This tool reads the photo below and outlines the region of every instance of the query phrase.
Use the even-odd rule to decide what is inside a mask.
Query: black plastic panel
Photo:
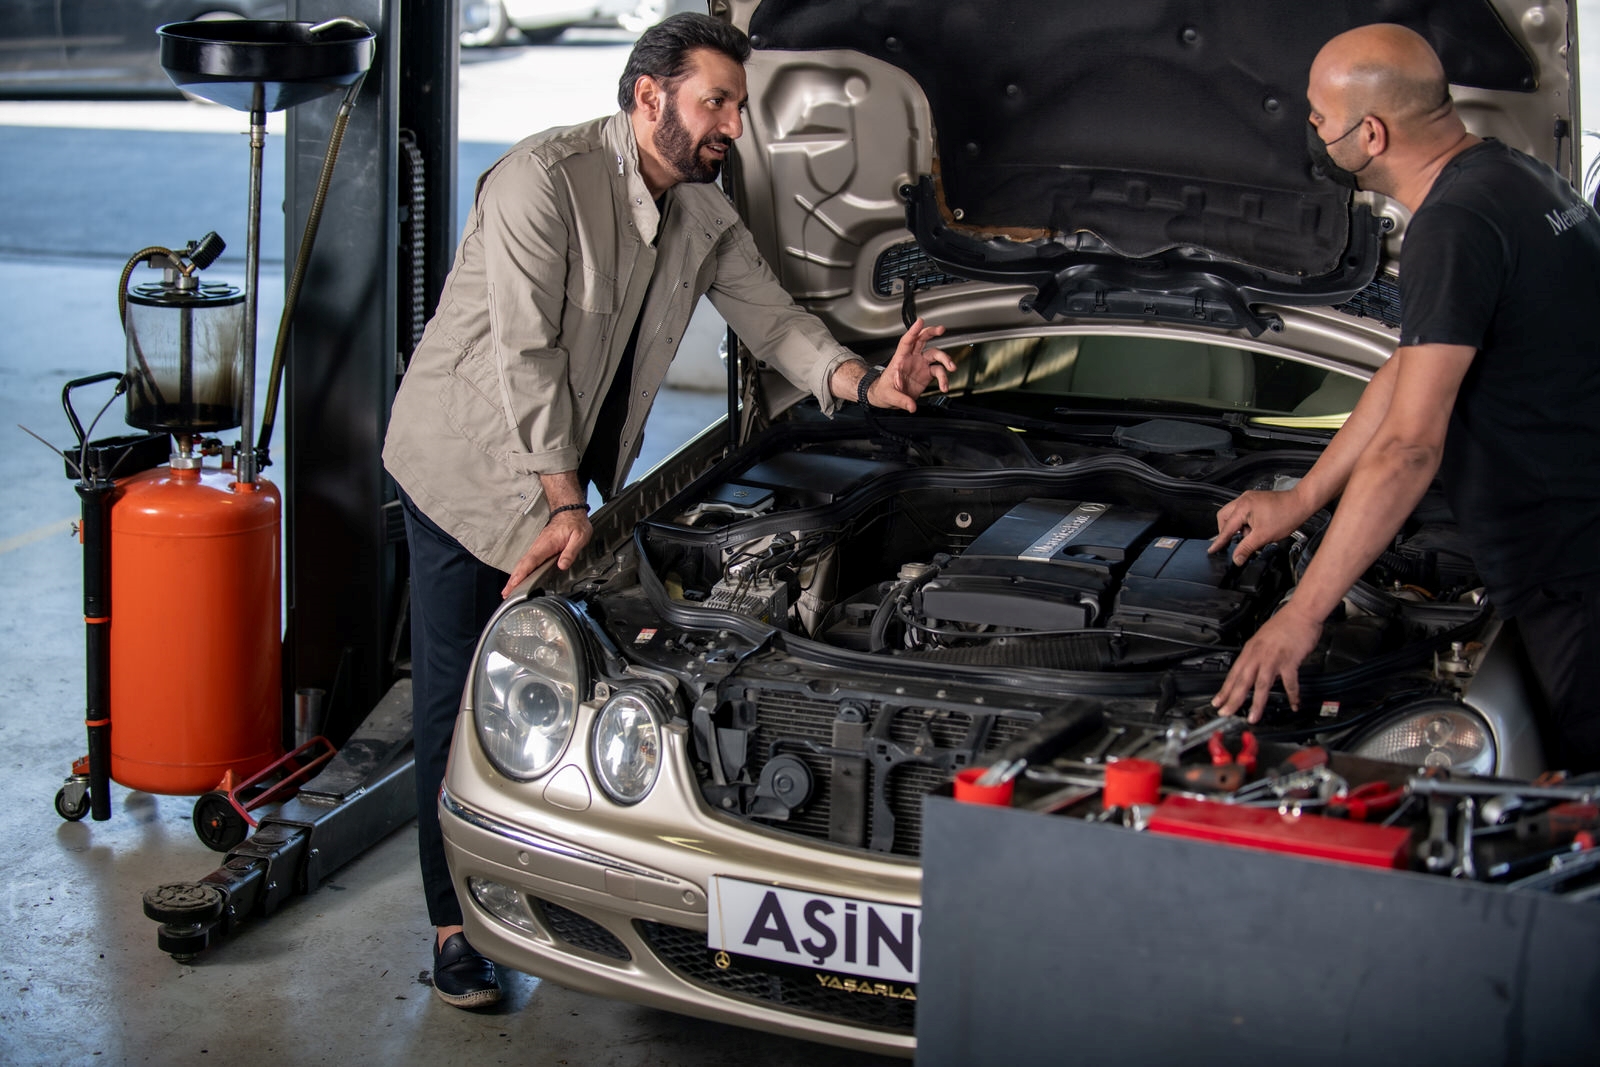
[[[1600,1043],[1600,1015],[1592,1009],[1600,968],[1590,947],[1600,939],[1600,905],[1441,877],[1353,866],[1124,830],[1119,827],[932,798],[926,800],[921,973],[917,1063],[924,1065],[1083,1063],[1152,1064],[1569,1064],[1591,1062]]]

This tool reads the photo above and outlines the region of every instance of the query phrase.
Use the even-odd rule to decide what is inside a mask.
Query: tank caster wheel
[[[91,798],[87,783],[69,779],[55,795],[54,804],[56,813],[65,820],[73,822],[82,820],[91,810]]]
[[[249,831],[249,825],[230,800],[227,794],[215,791],[204,794],[197,799],[193,811],[193,824],[196,834],[207,847],[217,852],[228,852],[245,839]]]

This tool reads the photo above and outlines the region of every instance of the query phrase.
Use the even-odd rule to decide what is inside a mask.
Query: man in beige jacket
[[[698,299],[705,294],[748,347],[832,412],[842,399],[915,411],[917,396],[935,382],[944,390],[952,361],[927,343],[944,331],[916,322],[880,374],[833,340],[820,322],[796,306],[758,255],[750,235],[713,181],[741,131],[749,43],[742,32],[704,15],[671,17],[640,36],[618,87],[622,112],[605,119],[534,135],[515,146],[482,176],[452,271],[395,399],[384,451],[385,464],[401,489],[411,561],[413,708],[421,863],[434,941],[434,992],[456,1007],[485,1007],[501,997],[493,968],[462,936],[461,911],[446,868],[436,806],[460,696],[478,636],[499,600],[552,558],[565,570],[591,538],[585,482],[608,495],[622,484],[639,448],[644,422]]]

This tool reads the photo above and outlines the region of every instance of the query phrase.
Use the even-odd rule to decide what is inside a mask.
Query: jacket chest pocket
[[[614,313],[617,306],[617,286],[614,278],[589,266],[576,256],[569,256],[566,275],[565,299],[578,308],[589,313],[607,315]]]

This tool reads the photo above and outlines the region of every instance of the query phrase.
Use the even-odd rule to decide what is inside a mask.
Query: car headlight
[[[1489,775],[1494,772],[1497,754],[1492,732],[1484,719],[1474,712],[1454,703],[1435,701],[1410,706],[1364,735],[1350,750],[1354,755],[1421,768],[1437,767],[1459,773]]]
[[[501,614],[484,641],[474,675],[473,706],[477,738],[487,758],[498,771],[516,780],[531,780],[549,771],[570,739],[584,682],[581,652],[569,622],[550,604],[533,599]]]
[[[644,798],[654,786],[659,773],[662,714],[652,693],[631,688],[618,691],[605,705],[596,720],[592,740],[592,767],[597,780],[608,797],[620,804],[633,804]]]

